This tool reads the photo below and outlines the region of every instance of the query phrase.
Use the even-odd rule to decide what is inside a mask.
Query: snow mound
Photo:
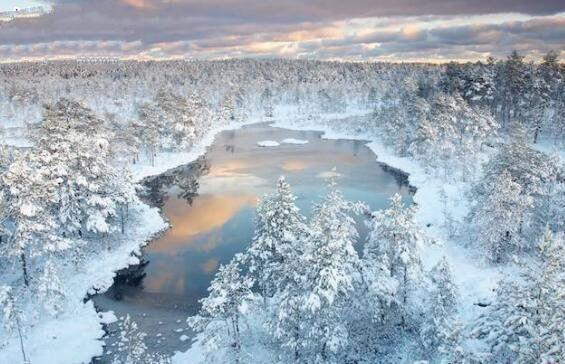
[[[310,143],[308,142],[310,141],[306,140],[291,138],[287,138],[283,140],[282,139],[281,143],[288,144],[296,144],[300,145]]]
[[[117,321],[117,318],[112,310],[107,312],[99,312],[100,322],[100,323],[105,324],[109,324],[113,323]]]
[[[183,342],[189,340],[189,337],[186,335],[181,335],[179,339]]]
[[[275,147],[280,145],[280,143],[276,141],[270,140],[265,140],[263,141],[256,142],[259,147]]]

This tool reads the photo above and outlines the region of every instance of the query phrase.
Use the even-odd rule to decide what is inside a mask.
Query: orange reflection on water
[[[310,163],[306,162],[308,161],[295,159],[293,160],[288,160],[284,161],[281,167],[284,171],[290,172],[295,171],[300,171],[306,169],[309,165]]]
[[[234,216],[240,209],[246,206],[255,206],[257,203],[257,196],[253,195],[227,196],[205,195],[200,195],[193,200],[192,205],[188,205],[185,200],[174,198],[168,200],[164,209],[165,214],[174,228],[171,229],[162,237],[155,244],[151,244],[150,249],[156,252],[161,252],[174,254],[174,250],[191,244],[191,237],[201,234],[206,233],[219,228]],[[216,246],[219,240],[219,234],[212,234],[218,239],[208,239],[207,243],[201,247],[193,246],[193,248],[205,251],[210,251]]]
[[[230,159],[230,160],[217,163],[211,166],[209,173],[207,175],[211,177],[228,177],[240,173],[245,170],[253,167],[249,159]]]
[[[208,260],[201,265],[203,272],[207,273],[211,273],[212,272],[217,268],[219,264],[219,260],[215,258],[212,258]]]

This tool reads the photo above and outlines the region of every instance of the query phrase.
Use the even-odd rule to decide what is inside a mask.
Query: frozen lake
[[[276,180],[284,174],[297,196],[297,204],[308,217],[312,206],[325,191],[325,181],[328,176],[336,175],[339,186],[346,198],[355,201],[365,201],[374,211],[388,206],[388,198],[395,193],[402,194],[407,204],[411,202],[410,191],[405,176],[394,172],[376,162],[376,156],[362,141],[321,139],[321,133],[310,131],[294,131],[271,127],[265,124],[258,124],[220,133],[204,157],[191,164],[174,169],[162,175],[144,180],[148,190],[144,195],[148,203],[161,207],[163,215],[170,221],[172,227],[148,246],[144,253],[144,264],[119,277],[113,287],[105,294],[94,298],[97,308],[105,311],[113,310],[118,317],[129,313],[147,335],[149,350],[167,353],[188,348],[192,339],[181,341],[180,336],[193,337],[184,320],[199,310],[198,300],[206,296],[206,290],[219,265],[228,262],[234,254],[245,249],[254,234],[253,218],[257,200],[274,189]],[[111,346],[115,325],[110,325],[107,352],[114,351]],[[360,242],[367,236],[364,225],[359,221]],[[108,362],[108,355],[95,362]],[[264,141],[273,141],[278,143],[260,143]]]

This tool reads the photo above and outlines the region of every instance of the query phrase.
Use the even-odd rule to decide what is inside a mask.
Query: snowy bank
[[[128,222],[125,234],[119,236],[117,240],[107,242],[108,249],[93,254],[77,271],[72,267],[66,267],[62,273],[61,279],[68,297],[68,304],[64,312],[56,318],[45,319],[28,330],[24,336],[24,343],[27,359],[34,364],[51,364],[56,356],[58,364],[90,363],[91,358],[103,354],[104,336],[103,324],[111,323],[114,318],[112,313],[98,313],[91,300],[83,301],[87,294],[103,293],[112,286],[117,271],[138,263],[142,248],[151,240],[154,235],[167,228],[168,224],[162,218],[158,209],[138,201],[130,210],[131,218]],[[134,177],[138,181],[147,176],[163,173],[167,170],[193,161],[206,152],[206,148],[211,145],[216,135],[221,131],[236,129],[248,124],[256,123],[263,120],[250,120],[247,122],[229,123],[211,128],[189,152],[173,153],[161,153],[156,157],[154,165],[138,164],[130,166]],[[6,347],[0,350],[0,363],[22,363],[22,355],[18,336],[13,332]]]

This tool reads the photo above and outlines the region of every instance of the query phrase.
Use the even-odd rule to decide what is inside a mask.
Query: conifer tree
[[[249,271],[259,286],[262,295],[265,300],[272,295],[274,291],[283,289],[287,279],[286,275],[292,276],[295,263],[299,260],[305,249],[303,245],[308,233],[303,217],[295,203],[296,199],[284,177],[278,179],[276,192],[267,196],[258,204],[255,221],[256,229],[252,242],[245,253],[246,262],[249,267]]]
[[[203,343],[205,347],[208,360],[212,360],[217,354],[225,354],[221,358],[237,363],[242,359],[242,315],[248,312],[256,299],[251,290],[253,283],[252,279],[241,275],[239,264],[241,257],[237,255],[229,264],[220,267],[208,289],[209,295],[200,301],[202,305],[199,315],[188,318],[189,325],[195,330],[203,334]]]

